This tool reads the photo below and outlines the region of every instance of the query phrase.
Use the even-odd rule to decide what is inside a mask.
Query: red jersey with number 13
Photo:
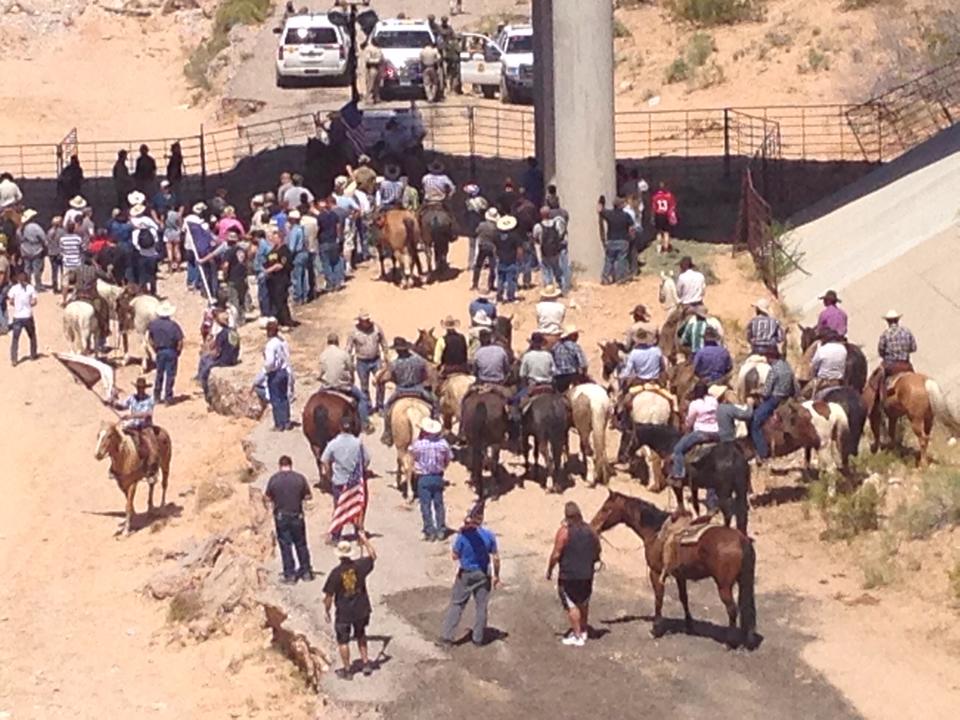
[[[658,189],[652,197],[652,206],[654,215],[674,215],[676,212],[676,199],[673,193],[668,190],[662,189]]]

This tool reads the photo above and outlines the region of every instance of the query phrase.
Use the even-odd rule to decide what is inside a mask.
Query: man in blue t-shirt
[[[468,514],[461,529],[453,542],[452,557],[458,564],[458,573],[453,587],[451,601],[444,620],[438,645],[448,648],[453,644],[453,636],[468,601],[473,596],[476,606],[476,613],[472,633],[472,642],[479,646],[484,644],[487,616],[487,606],[491,590],[500,584],[500,560],[496,537],[493,532],[483,526],[484,505],[480,502]],[[491,564],[493,572],[491,577]]]

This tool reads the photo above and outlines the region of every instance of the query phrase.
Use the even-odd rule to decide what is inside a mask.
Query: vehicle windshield
[[[339,44],[339,39],[334,28],[321,27],[301,28],[288,28],[285,38],[284,44],[288,45],[305,44]]]
[[[506,50],[507,53],[530,53],[534,52],[533,41],[533,35],[523,35],[521,36],[513,36],[508,39]]]
[[[423,48],[431,42],[432,38],[429,32],[421,30],[382,30],[375,35],[373,42],[376,46],[387,49],[396,48]]]

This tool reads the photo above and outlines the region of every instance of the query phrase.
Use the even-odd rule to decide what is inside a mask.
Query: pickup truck
[[[530,25],[505,26],[495,40],[479,34],[463,33],[464,50],[461,54],[461,78],[463,85],[477,85],[485,98],[492,99],[498,91],[502,103],[513,103],[532,99],[533,87],[533,31]]]

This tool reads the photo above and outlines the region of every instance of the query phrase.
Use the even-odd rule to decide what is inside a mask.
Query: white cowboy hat
[[[770,315],[770,303],[768,299],[764,298],[760,298],[752,305],[755,309],[766,315]]]
[[[493,327],[493,322],[489,315],[481,310],[478,310],[472,318],[472,323],[474,326],[487,327]]]
[[[561,335],[561,339],[566,338],[575,334],[579,334],[579,329],[574,325],[571,324],[564,327]]]
[[[29,222],[32,219],[38,215],[37,211],[31,208],[24,210],[21,219],[23,223]]]
[[[341,175],[334,178],[334,188],[342,188],[347,186],[350,180],[345,176]]]
[[[496,223],[497,229],[503,232],[508,232],[516,228],[517,224],[516,218],[510,215],[506,215],[499,218]]]
[[[199,215],[206,211],[207,207],[205,203],[199,202],[192,206],[192,213]]]
[[[708,390],[708,394],[718,400],[722,399],[728,388],[724,385],[716,384],[710,386]]]
[[[263,194],[255,194],[251,199],[251,205],[264,205],[264,198]]]
[[[297,210],[293,210],[288,213],[288,219],[292,220],[296,220],[301,219],[301,213]]]
[[[170,181],[166,179],[164,179],[160,181],[160,186],[161,188],[165,188],[170,187]]]
[[[422,420],[419,425],[419,429],[425,433],[432,435],[437,435],[441,433],[443,428],[441,423],[437,420],[427,417]]]
[[[132,217],[137,217],[141,216],[145,213],[146,207],[142,204],[137,204],[130,208],[129,215]]]
[[[127,196],[128,203],[131,207],[145,202],[146,198],[145,194],[139,191],[131,191]]]
[[[261,317],[259,320],[259,326],[261,329],[265,329],[271,324],[277,323],[276,318],[267,316],[269,317]]]
[[[69,204],[70,208],[78,209],[82,209],[86,207],[87,203],[85,199],[81,195],[77,195],[70,199]]]
[[[359,321],[367,321],[371,320],[371,316],[369,312],[365,310],[361,309],[358,313],[356,319]]]
[[[385,177],[380,175],[377,175],[375,179],[375,184],[379,186],[381,184],[385,181]]]
[[[899,320],[902,316],[902,314],[895,310],[891,309],[884,315],[884,319],[889,321],[894,320]]]
[[[343,540],[337,544],[335,552],[338,558],[352,558],[354,551],[353,545],[349,541]]]
[[[168,318],[174,315],[176,311],[176,307],[172,304],[164,300],[157,308],[156,312],[159,317],[163,317]]]
[[[554,299],[560,297],[562,293],[556,286],[552,285],[546,285],[540,292],[540,297],[544,299]]]
[[[499,220],[500,216],[498,209],[495,207],[491,207],[486,211],[485,216],[486,221],[495,223]]]

